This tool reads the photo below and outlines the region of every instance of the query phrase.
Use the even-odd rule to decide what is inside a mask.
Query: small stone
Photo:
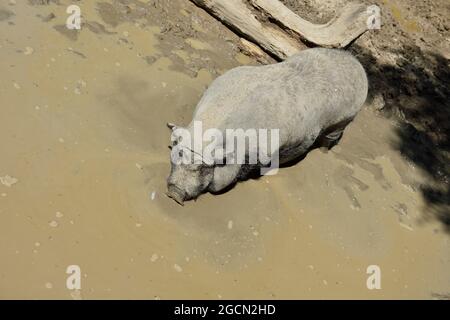
[[[49,223],[50,227],[56,228],[57,226],[58,228],[58,222],[54,220],[53,220]]]
[[[0,177],[0,183],[7,187],[10,187],[17,183],[19,180],[17,178],[7,175],[3,177]]]
[[[52,289],[53,287],[52,283],[48,282],[45,284],[45,287],[48,289]]]
[[[56,212],[55,216],[58,218],[62,218],[63,216],[63,214],[62,213],[58,211],[59,212]]]
[[[158,260],[159,257],[156,253],[152,255],[150,259],[151,262],[154,262]]]
[[[174,264],[174,269],[178,272],[182,272],[183,271],[182,267],[177,264]]]
[[[231,220],[229,221],[228,222],[228,229],[230,229],[230,231],[233,227],[233,221]]]
[[[151,194],[151,200],[154,200],[156,195],[156,193],[154,190]]]
[[[34,49],[30,47],[26,47],[24,51],[24,52],[25,55],[29,55],[33,54],[34,50]]]
[[[372,103],[375,110],[380,111],[384,109],[386,104],[384,98],[381,94],[379,94],[375,96]]]
[[[21,88],[19,84],[15,82],[14,81],[13,85],[16,89],[20,89]]]

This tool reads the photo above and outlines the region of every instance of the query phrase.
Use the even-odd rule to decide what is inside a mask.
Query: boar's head
[[[207,164],[202,161],[201,156],[193,151],[187,144],[182,142],[182,135],[177,134],[178,128],[170,123],[168,127],[172,129],[171,164],[171,172],[167,180],[168,191],[167,195],[181,205],[183,205],[185,201],[195,199],[208,188],[213,179],[214,168],[213,165]]]

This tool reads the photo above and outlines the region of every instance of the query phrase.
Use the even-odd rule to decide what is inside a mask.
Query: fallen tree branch
[[[367,9],[365,5],[357,3],[351,3],[345,6],[340,13],[326,24],[314,24],[301,18],[277,0],[249,0],[253,5],[279,23],[285,28],[294,32],[302,39],[319,46],[338,48],[344,48],[361,35],[368,30],[367,23],[368,18]]]
[[[270,64],[274,63],[274,59],[272,58],[264,51],[257,45],[243,38],[240,38],[240,45],[239,47],[242,52],[248,56],[252,57],[254,59],[262,64]]]
[[[343,8],[340,14],[326,24],[317,25],[302,19],[277,0],[190,0],[221,21],[240,36],[258,45],[268,53],[279,60],[283,60],[292,55],[304,49],[311,44],[319,46],[341,48],[346,46],[366,31],[368,15],[365,6],[361,4],[350,4]]]
[[[234,31],[248,40],[258,44],[262,48],[269,53],[282,60],[298,52],[302,49],[303,45],[278,28],[264,25],[259,21],[247,5],[241,0],[190,0],[201,7],[228,26]]]

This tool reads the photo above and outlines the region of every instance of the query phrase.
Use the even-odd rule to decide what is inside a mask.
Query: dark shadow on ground
[[[380,65],[370,51],[354,44],[351,51],[356,55],[366,68],[369,77],[371,90],[371,99],[377,99],[380,110],[385,116],[398,118],[397,141],[393,142],[394,147],[407,159],[426,173],[427,177],[427,182],[419,186],[427,206],[424,211],[424,221],[433,218],[438,219],[443,225],[446,231],[450,234],[450,190],[449,186],[450,164],[450,74],[449,61],[439,54],[426,52],[415,46],[408,46],[399,51],[386,49],[386,51],[400,57],[395,65]]]

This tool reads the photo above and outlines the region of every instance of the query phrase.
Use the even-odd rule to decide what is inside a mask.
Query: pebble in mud
[[[58,218],[62,218],[63,216],[63,214],[62,213],[58,211],[59,212],[56,212],[55,216]]]
[[[58,227],[58,222],[54,220],[53,220],[49,222],[49,226],[54,228]]]
[[[175,271],[180,272],[184,271],[183,270],[182,267],[177,264],[174,264],[174,267]]]
[[[49,282],[48,281],[45,285],[46,288],[48,289],[52,289],[53,288],[53,284]]]
[[[154,262],[158,260],[159,256],[157,254],[153,254],[150,259],[151,262]]]
[[[0,183],[7,187],[10,187],[17,183],[19,180],[16,178],[9,175],[5,175],[7,176],[0,177]]]
[[[34,53],[34,49],[30,47],[26,47],[24,51],[24,55],[30,55]]]

